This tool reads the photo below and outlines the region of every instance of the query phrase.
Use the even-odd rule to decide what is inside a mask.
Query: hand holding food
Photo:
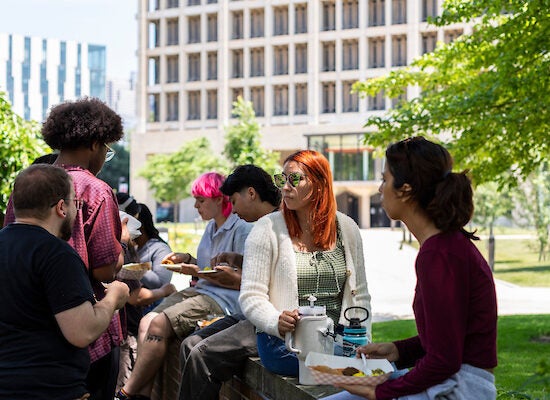
[[[228,265],[217,265],[212,268],[214,269],[207,270],[206,266],[203,271],[210,271],[217,273],[203,273],[199,272],[200,277],[221,287],[238,290],[240,288],[241,278],[241,269],[234,268]]]
[[[371,375],[367,375],[362,371],[354,367],[336,368],[331,368],[327,366],[323,365],[317,365],[315,366],[311,366],[311,368],[324,373],[328,373],[336,375],[353,376],[359,377],[372,376],[377,376],[385,374],[385,371],[379,368],[374,369],[371,371]]]
[[[197,260],[191,255],[188,253],[176,253],[172,252],[166,256],[165,257],[162,261],[162,264],[177,264],[181,263],[188,264],[196,264]]]
[[[243,258],[242,254],[237,253],[233,252],[221,252],[211,259],[210,264],[213,267],[222,264],[226,264],[232,267],[242,268]]]

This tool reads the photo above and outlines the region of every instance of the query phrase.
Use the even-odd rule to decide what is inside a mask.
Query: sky
[[[107,50],[107,69],[106,74],[108,79],[117,78],[127,79],[132,71],[137,71],[137,22],[136,17],[138,0],[0,0],[0,32],[65,40],[73,40],[92,44],[105,45]]]

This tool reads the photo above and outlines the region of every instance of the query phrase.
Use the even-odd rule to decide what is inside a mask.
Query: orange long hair
[[[302,165],[308,178],[312,184],[312,189],[309,195],[312,203],[310,219],[312,224],[311,228],[314,244],[318,247],[324,249],[328,249],[336,242],[336,216],[337,206],[333,191],[332,175],[329,162],[321,153],[311,150],[302,150],[288,156],[283,163],[294,161]],[[283,202],[282,210],[289,233],[291,237],[298,237],[302,232],[295,211],[289,210]]]

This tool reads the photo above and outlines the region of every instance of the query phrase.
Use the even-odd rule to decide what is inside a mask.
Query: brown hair
[[[333,191],[332,175],[329,162],[321,153],[311,150],[301,150],[290,155],[285,159],[284,164],[291,161],[294,161],[302,165],[308,178],[312,184],[312,189],[309,195],[312,202],[310,220],[312,224],[311,228],[314,244],[323,249],[328,249],[336,240],[336,216],[337,206]],[[291,237],[297,237],[302,233],[295,211],[289,210],[283,202],[282,211]]]
[[[444,232],[460,230],[470,238],[475,239],[473,233],[464,231],[464,226],[471,220],[474,208],[473,201],[473,192],[467,171],[456,173],[452,172],[453,161],[451,155],[443,146],[429,141],[422,137],[412,137],[390,145],[386,151],[386,160],[389,169],[394,179],[394,188],[399,189],[406,183],[410,185],[411,189],[408,193],[410,199],[418,204],[418,205],[434,223],[438,229]]]
[[[61,199],[66,199],[71,193],[72,180],[66,171],[59,167],[47,164],[33,164],[19,173],[15,180],[13,194],[13,200],[14,214],[16,218],[36,218],[42,220],[47,218],[50,208],[54,205]]]

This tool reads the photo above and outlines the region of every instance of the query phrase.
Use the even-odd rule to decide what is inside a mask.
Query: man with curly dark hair
[[[83,207],[76,216],[69,244],[76,250],[86,265],[96,299],[101,300],[105,295],[105,289],[102,282],[112,282],[123,263],[123,249],[129,241],[129,233],[119,216],[117,200],[111,188],[103,181],[96,177],[105,163],[115,155],[109,145],[123,138],[123,130],[120,116],[99,99],[91,98],[83,98],[75,101],[67,101],[52,108],[49,115],[42,128],[42,135],[46,143],[53,149],[59,151],[55,164],[64,168],[72,178],[76,197],[84,201]],[[87,385],[92,399],[112,399],[115,391],[119,360],[119,346],[122,341],[122,327],[119,315],[115,314],[106,332],[88,347],[91,361],[90,370],[87,377]],[[12,222],[7,214],[6,224]]]

